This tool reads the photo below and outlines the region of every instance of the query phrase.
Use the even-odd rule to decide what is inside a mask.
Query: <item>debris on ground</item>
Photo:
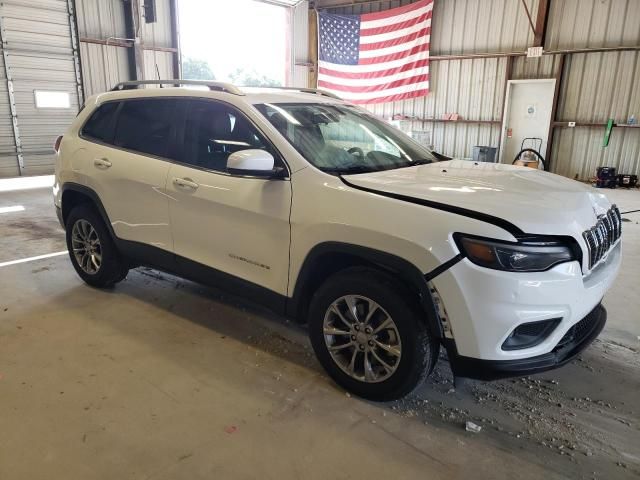
[[[473,433],[479,433],[482,429],[482,427],[470,421],[467,421],[466,424],[466,431]]]

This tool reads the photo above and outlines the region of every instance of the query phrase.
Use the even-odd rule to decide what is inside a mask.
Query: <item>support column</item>
[[[178,79],[182,79],[182,71],[180,41],[180,28],[179,23],[178,0],[170,0],[170,9],[172,32],[172,47],[176,50],[173,56],[173,78]]]
[[[129,60],[131,80],[144,80],[144,53],[141,30],[142,28],[142,21],[139,0],[123,0],[125,21],[127,36],[133,42],[133,46],[129,51]]]
[[[507,57],[506,64],[505,72],[505,76],[503,82],[503,103],[501,116],[500,121],[500,131],[498,139],[498,145],[497,162],[501,163],[503,158],[500,158],[501,152],[502,141],[503,137],[506,133],[504,130],[504,117],[506,108],[508,84],[512,77],[512,73],[514,57]]]
[[[540,46],[544,47],[546,36],[547,23],[550,4],[549,0],[540,0],[538,5],[538,9],[536,19],[534,35],[534,47]]]
[[[557,120],[557,114],[561,84],[563,79],[565,56],[564,54],[560,54],[557,69],[555,73],[555,80],[556,80],[552,105],[552,109],[548,135],[547,147],[545,153],[545,158],[547,169],[550,172],[551,159],[551,155],[553,144],[554,133],[555,131],[554,124]]]
[[[319,68],[318,49],[318,15],[316,10],[310,9],[308,13],[308,57],[309,63],[308,86],[310,88],[317,88],[318,72]]]

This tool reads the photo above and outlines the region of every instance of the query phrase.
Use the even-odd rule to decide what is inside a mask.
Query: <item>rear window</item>
[[[117,102],[111,102],[102,105],[94,112],[84,126],[82,132],[82,136],[100,141],[106,143],[111,143],[113,136],[115,124],[115,116],[119,103]]]
[[[125,101],[118,115],[114,141],[114,145],[126,149],[161,157],[171,157],[170,148],[174,131],[173,125],[175,117],[176,103],[175,99],[147,99],[141,100]]]

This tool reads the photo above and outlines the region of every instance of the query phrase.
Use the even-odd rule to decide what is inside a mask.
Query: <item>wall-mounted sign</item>
[[[527,56],[528,58],[532,58],[541,57],[543,53],[543,47],[539,46],[541,47],[529,47],[527,50]]]

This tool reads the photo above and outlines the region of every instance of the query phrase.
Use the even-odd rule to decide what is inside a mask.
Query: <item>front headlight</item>
[[[455,239],[458,246],[462,253],[474,263],[481,266],[498,270],[518,272],[538,272],[547,270],[560,263],[578,260],[570,247],[559,242],[551,241],[532,241],[513,243],[456,234]]]

